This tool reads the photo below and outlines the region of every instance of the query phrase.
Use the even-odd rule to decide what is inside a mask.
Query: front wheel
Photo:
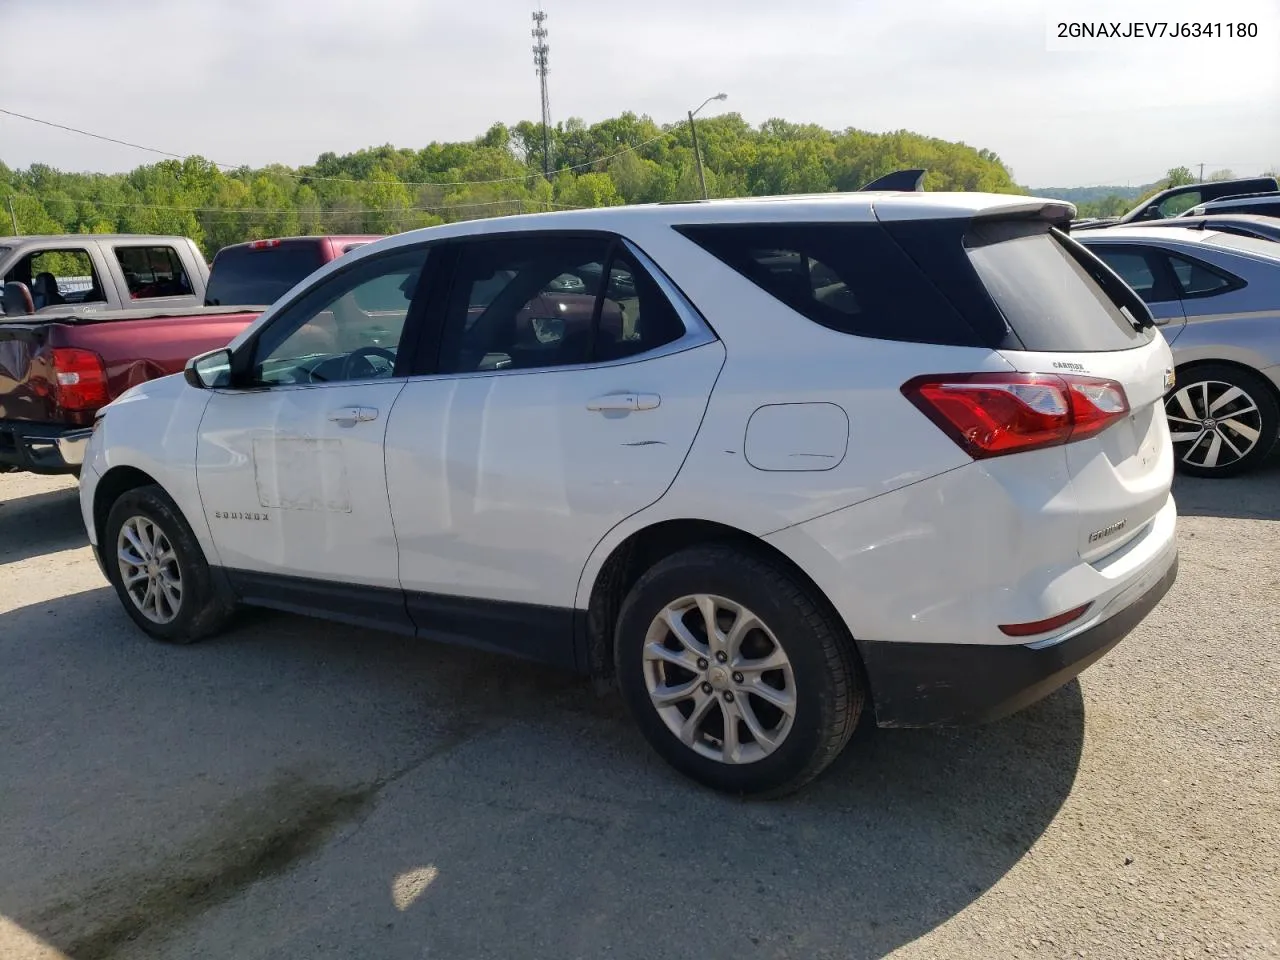
[[[1204,477],[1228,477],[1251,469],[1266,458],[1280,434],[1280,410],[1270,386],[1258,375],[1243,369],[1223,364],[1203,364],[1188,367],[1178,375],[1178,387],[1165,398],[1166,411],[1178,469],[1189,475]]]
[[[742,794],[776,797],[794,791],[824,770],[845,746],[857,723],[864,693],[846,631],[804,583],[779,563],[726,545],[688,549],[658,562],[632,588],[619,614],[615,655],[618,681],[627,706],[649,743],[677,770],[711,788]]]
[[[175,502],[157,485],[129,489],[116,500],[109,512],[100,546],[108,576],[128,614],[143,631],[157,640],[172,643],[189,643],[216,633],[231,614],[231,605],[217,593],[205,555]]]

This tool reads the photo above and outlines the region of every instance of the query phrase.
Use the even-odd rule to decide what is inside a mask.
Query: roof
[[[969,217],[997,212],[1031,213],[1052,205],[1073,216],[1075,207],[1056,200],[1003,194],[900,192],[848,192],[659,203],[525,214],[459,222],[413,230],[379,242],[378,249],[433,239],[503,232],[547,230],[593,230],[619,232],[665,226],[704,223],[748,223],[776,220],[818,222],[845,222]]]
[[[1274,206],[1280,209],[1280,193],[1275,192],[1204,200],[1192,209],[1203,209],[1208,213],[1225,212],[1242,207],[1269,206]]]
[[[111,234],[77,234],[0,236],[0,246],[12,247],[27,243],[42,242],[82,242],[87,240],[104,241],[150,241],[189,242],[189,238],[175,235]]]
[[[1209,238],[1219,235],[1216,231],[1194,227],[1161,227],[1126,225],[1115,226],[1088,230],[1074,237],[1081,242],[1097,240],[1129,241],[1144,240],[1173,241],[1194,244],[1204,243]]]

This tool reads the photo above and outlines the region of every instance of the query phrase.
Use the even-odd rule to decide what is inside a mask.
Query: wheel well
[[[590,673],[599,680],[611,680],[614,675],[615,629],[621,606],[630,590],[644,573],[666,557],[690,547],[712,544],[728,544],[766,558],[783,567],[809,590],[816,602],[823,606],[836,623],[843,624],[834,607],[810,577],[788,557],[775,547],[758,537],[731,526],[704,520],[680,519],[661,522],[633,533],[613,550],[601,568],[592,587],[586,618],[586,636]]]
[[[112,506],[118,498],[131,489],[157,483],[153,478],[141,470],[131,467],[121,466],[110,469],[99,482],[94,493],[93,516],[96,537],[100,547],[107,518]]]
[[[1218,359],[1199,359],[1181,364],[1176,367],[1177,379],[1180,384],[1182,371],[1190,371],[1203,366],[1222,366],[1235,369],[1257,378],[1265,384],[1276,403],[1280,406],[1280,388],[1256,368],[1247,364],[1232,360]],[[1174,390],[1178,389],[1179,384],[1175,384]]]

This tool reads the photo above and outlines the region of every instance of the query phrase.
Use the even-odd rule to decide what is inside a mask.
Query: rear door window
[[[1180,299],[1180,291],[1175,287],[1161,252],[1142,248],[1104,244],[1089,245],[1089,249],[1122,278],[1146,303],[1160,303]]]
[[[987,291],[1024,348],[1037,351],[1102,352],[1137,347],[1151,341],[1154,331],[1111,297],[1102,286],[1105,271],[1096,270],[1097,262],[1080,246],[1040,222],[1010,220],[973,224],[965,240],[968,256]]]
[[[228,247],[219,252],[215,258],[206,290],[206,305],[269,305],[291,289],[300,281],[324,264],[318,242],[302,244],[286,244],[256,248],[251,245]]]
[[[193,296],[192,286],[176,250],[168,246],[115,246],[114,251],[123,273],[131,300],[140,300],[187,296]]]

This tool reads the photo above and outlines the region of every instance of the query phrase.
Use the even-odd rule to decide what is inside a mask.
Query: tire
[[[689,549],[663,559],[643,575],[628,594],[620,610],[616,632],[615,663],[620,690],[631,715],[652,747],[677,770],[705,786],[740,795],[775,797],[790,793],[812,780],[837,757],[854,731],[864,702],[864,690],[851,641],[842,623],[790,572],[772,560],[741,549],[717,545]],[[717,646],[727,641],[727,648],[717,651],[707,644],[705,607],[712,605],[719,634]],[[726,709],[737,715],[733,737],[726,737]],[[660,697],[686,694],[660,707],[651,694],[651,686]],[[667,624],[676,621],[688,643],[681,641]],[[737,628],[757,624],[735,640]],[[724,653],[728,662],[717,661],[716,652]]]
[[[154,640],[184,645],[213,635],[223,627],[233,611],[233,605],[218,594],[208,563],[195,537],[174,501],[157,484],[129,489],[112,504],[105,525],[101,550],[108,577],[131,619]],[[160,561],[153,564],[127,566],[121,552],[143,562],[154,556]],[[144,580],[126,585],[126,569],[130,575],[141,574]]]
[[[1273,388],[1260,375],[1236,366],[1209,363],[1193,365],[1178,371],[1177,384],[1165,401],[1170,430],[1174,441],[1175,463],[1179,471],[1192,476],[1217,478],[1233,476],[1250,470],[1265,460],[1280,437],[1280,409]]]

